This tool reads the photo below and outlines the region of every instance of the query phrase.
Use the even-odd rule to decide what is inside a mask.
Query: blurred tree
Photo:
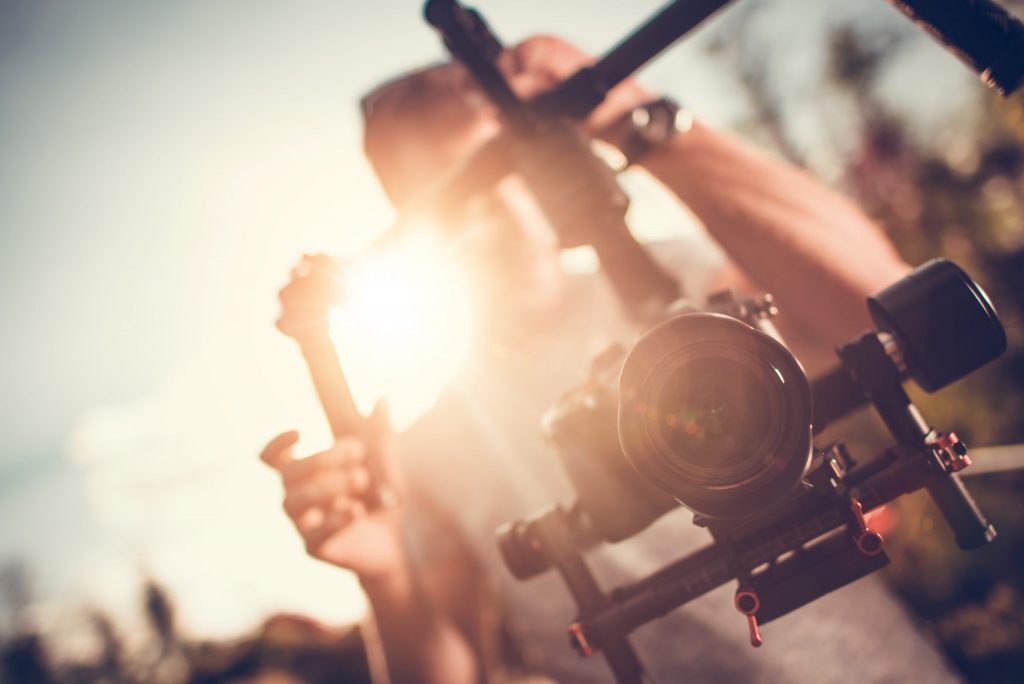
[[[877,80],[908,34],[899,32],[865,35],[848,25],[837,27],[830,36],[826,77],[821,97],[844,103],[843,121],[848,123],[848,136],[827,153],[841,161],[839,181],[884,228],[911,265],[939,256],[955,260],[987,289],[1007,329],[1010,350],[1000,360],[932,397],[913,391],[914,400],[934,424],[956,431],[972,445],[1024,442],[1024,168],[1024,98],[1003,99],[979,87],[974,95],[977,115],[958,122],[954,131],[921,131],[917,119],[901,115],[878,95]],[[1001,530],[999,539],[991,547],[971,553],[960,552],[940,524],[941,517],[924,494],[903,498],[892,513],[896,523],[888,545],[893,562],[887,575],[918,616],[927,622],[952,659],[972,681],[1020,681],[1024,659],[1024,473],[985,476],[969,482],[973,493]],[[767,75],[773,67],[745,39],[714,47],[735,69],[751,103],[753,133],[799,165],[823,157],[820,149],[812,156],[793,135],[783,102],[788,94],[772,88]],[[751,4],[736,18],[737,26],[750,25],[766,4]],[[877,421],[861,420],[860,427],[878,428]],[[950,330],[949,335],[965,335],[971,331]]]
[[[273,615],[255,633],[228,641],[196,641],[182,636],[176,627],[174,605],[164,588],[150,580],[143,587],[142,608],[150,629],[149,638],[130,648],[109,616],[98,609],[89,613],[87,622],[99,646],[90,657],[60,657],[61,648],[49,649],[61,636],[43,624],[34,624],[27,618],[32,605],[27,589],[27,574],[21,565],[0,571],[0,596],[14,595],[16,600],[5,600],[3,617],[15,627],[0,634],[0,682],[7,684],[202,684],[250,682],[312,684],[371,684],[359,628],[331,629],[301,616]]]

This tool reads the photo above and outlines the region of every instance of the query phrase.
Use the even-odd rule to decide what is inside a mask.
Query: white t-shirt
[[[539,433],[541,416],[563,393],[582,382],[593,356],[614,342],[630,343],[636,336],[609,286],[599,274],[572,277],[569,304],[556,326],[535,336],[523,349],[475,349],[437,405],[400,439],[400,452],[411,486],[422,487],[451,511],[495,578],[518,637],[539,670],[560,683],[615,681],[599,654],[583,660],[569,647],[566,630],[576,617],[575,605],[555,571],[520,583],[503,566],[493,534],[501,524],[526,517],[553,503],[569,504],[576,498],[556,454]],[[634,631],[631,640],[650,675],[661,684],[676,682],[840,682],[955,681],[940,653],[918,631],[878,577],[867,577],[763,627],[764,645],[757,650],[749,646],[746,621],[733,607],[733,581]],[[706,531],[691,524],[692,514],[680,507],[631,539],[591,551],[586,558],[605,590],[649,573],[712,541]],[[691,300],[703,299],[703,284],[721,262],[721,254],[702,240],[658,244],[653,254],[680,277]]]

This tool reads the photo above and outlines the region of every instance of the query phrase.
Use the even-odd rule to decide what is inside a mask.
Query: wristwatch
[[[639,106],[624,115],[610,127],[608,138],[613,145],[618,148],[625,158],[624,168],[639,162],[650,153],[664,146],[673,138],[690,130],[693,123],[693,114],[668,98],[662,98]]]

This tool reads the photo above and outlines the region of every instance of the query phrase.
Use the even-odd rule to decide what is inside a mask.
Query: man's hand
[[[355,572],[363,580],[377,580],[404,571],[405,556],[401,533],[401,510],[397,507],[369,510],[365,500],[372,484],[367,458],[383,459],[388,466],[392,460],[386,440],[379,440],[380,446],[375,445],[377,453],[369,454],[367,442],[354,437],[340,437],[330,449],[301,459],[295,459],[291,453],[299,435],[293,431],[276,436],[265,448],[260,459],[280,472],[285,489],[284,509],[302,537],[310,556]],[[389,474],[389,485],[394,485],[395,477]]]
[[[528,99],[555,87],[581,68],[593,64],[595,59],[567,41],[553,36],[542,35],[531,37],[502,53],[498,59],[498,65],[520,98]],[[636,108],[657,98],[631,78],[627,78],[611,90],[603,102],[590,115],[585,122],[586,129],[596,137],[604,138],[622,116]]]
[[[278,293],[282,309],[277,324],[279,330],[290,337],[298,339],[310,334],[319,334],[326,331],[328,326],[328,311],[332,305],[336,304],[341,295],[341,266],[338,261],[327,255],[304,255],[299,264],[292,270],[290,280]]]

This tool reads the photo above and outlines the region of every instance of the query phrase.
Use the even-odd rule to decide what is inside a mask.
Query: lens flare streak
[[[341,277],[343,304],[331,313],[331,335],[358,405],[363,410],[369,410],[377,397],[387,397],[396,427],[407,425],[431,406],[452,376],[469,344],[471,329],[468,300],[462,274],[449,250],[425,235],[419,235],[351,266]]]

